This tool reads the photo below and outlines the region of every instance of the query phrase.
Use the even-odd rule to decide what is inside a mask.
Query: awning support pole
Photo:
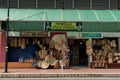
[[[7,32],[6,39],[6,48],[5,61],[5,73],[9,72],[8,71],[8,41],[9,29],[9,19],[10,7],[10,0],[8,0],[7,5],[8,10],[7,15],[7,25],[6,34]]]

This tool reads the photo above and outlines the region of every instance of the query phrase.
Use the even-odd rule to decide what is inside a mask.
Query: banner
[[[48,37],[48,32],[46,31],[21,31],[20,34],[21,37]]]
[[[73,30],[73,31],[77,30],[81,30],[82,26],[82,23],[80,22],[46,22],[46,29],[49,30],[57,30],[64,31],[69,30],[67,31],[71,30],[69,31]]]

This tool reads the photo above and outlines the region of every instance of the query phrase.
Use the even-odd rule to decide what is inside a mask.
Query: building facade
[[[23,42],[29,40],[30,43],[32,43],[32,39],[33,37],[36,39],[44,41],[45,36],[47,38],[51,36],[50,33],[53,32],[66,32],[67,34],[68,44],[71,50],[70,64],[73,66],[78,65],[82,66],[80,65],[86,66],[90,61],[86,53],[87,47],[86,45],[87,41],[92,40],[92,42],[90,46],[92,46],[93,52],[97,50],[96,54],[102,50],[102,41],[106,44],[115,40],[115,45],[117,46],[111,46],[111,50],[114,49],[113,53],[119,53],[120,47],[120,38],[119,34],[120,28],[120,10],[119,12],[120,6],[120,1],[118,0],[67,0],[10,0],[10,14],[9,35],[9,41],[10,43],[8,59],[11,62],[17,62],[20,57],[23,56],[29,58],[34,57],[35,49],[35,45],[30,45],[26,47],[28,47],[28,51],[27,52],[25,52],[19,49],[20,48],[17,43],[17,49],[15,43],[11,44],[13,42],[12,41],[20,43],[17,39],[21,40],[20,39],[22,38]],[[6,30],[7,23],[6,18],[7,20],[7,10],[8,6],[7,1],[9,0],[0,0],[0,20],[1,28],[2,30]],[[38,36],[34,31],[46,31],[48,32],[48,36],[44,35],[45,34],[41,35]],[[30,35],[25,34],[25,37],[22,31],[28,32],[30,34],[29,31],[33,31],[34,35]],[[119,59],[118,59],[114,61],[113,58],[109,58],[113,61],[109,63],[119,63]],[[105,67],[104,62],[101,64],[98,62],[96,67],[101,67],[103,63],[103,67]],[[93,50],[93,41],[98,42],[94,44],[98,47],[94,47],[94,49]],[[105,64],[108,63],[108,57],[106,61]],[[15,53],[18,51],[19,55]],[[17,56],[16,59],[12,57]],[[31,53],[27,55],[25,53]],[[32,46],[32,49],[31,48],[30,46]],[[92,55],[87,54],[90,56]],[[30,50],[32,50],[33,51],[29,51]],[[94,66],[94,64],[91,65]],[[41,33],[43,32],[38,32]],[[96,44],[99,43],[101,44]],[[106,52],[109,53],[111,52]],[[86,61],[88,60],[89,62]]]

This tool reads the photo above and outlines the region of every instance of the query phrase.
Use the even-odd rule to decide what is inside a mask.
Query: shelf
[[[24,68],[36,68],[31,64],[33,63],[21,62],[8,62],[8,68],[19,68],[23,69]],[[4,62],[0,62],[0,68],[4,68],[5,67],[5,63]]]

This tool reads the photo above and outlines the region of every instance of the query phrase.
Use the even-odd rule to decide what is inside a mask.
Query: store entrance
[[[87,66],[88,64],[88,57],[86,53],[86,39],[73,39],[72,42],[71,46],[70,44],[71,48],[71,66]]]

